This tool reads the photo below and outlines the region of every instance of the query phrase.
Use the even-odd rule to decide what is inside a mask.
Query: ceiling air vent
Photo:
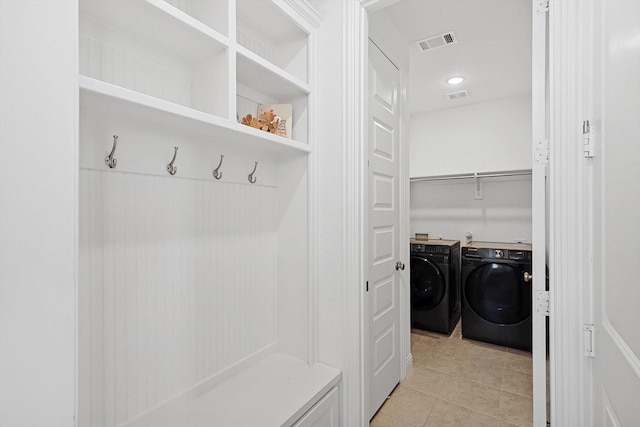
[[[462,90],[460,91],[459,91],[448,93],[446,95],[450,100],[454,100],[468,97],[469,95],[467,90]]]
[[[451,44],[457,43],[457,39],[453,31],[451,31],[442,34],[425,39],[417,41],[416,43],[420,51],[426,51]]]

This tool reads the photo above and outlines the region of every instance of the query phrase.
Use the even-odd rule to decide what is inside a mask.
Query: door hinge
[[[594,336],[593,332],[594,324],[584,324],[583,327],[584,354],[589,357],[594,357]]]
[[[549,316],[549,311],[550,307],[549,300],[549,292],[545,290],[537,290],[535,296],[535,303],[536,313],[546,316]]]
[[[583,150],[585,158],[590,158],[594,157],[595,144],[594,137],[594,127],[590,124],[589,120],[583,121]]]
[[[370,282],[366,281],[366,292],[369,292],[369,283]]]
[[[543,14],[549,11],[549,0],[540,0],[536,2],[536,13],[539,14]]]
[[[534,160],[536,164],[547,164],[549,161],[549,140],[547,139],[537,140],[535,145]]]

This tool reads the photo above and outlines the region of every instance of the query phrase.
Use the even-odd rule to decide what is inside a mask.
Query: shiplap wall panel
[[[89,305],[81,310],[80,362],[82,375],[80,385],[81,402],[90,402],[90,416],[83,408],[80,426],[116,426],[141,414],[275,342],[276,188],[267,186],[248,185],[81,169],[80,276],[80,299]]]
[[[83,16],[81,22],[81,30],[79,42],[80,58],[80,73],[84,75],[142,93],[165,99],[186,106],[190,106],[190,77],[191,69],[187,62],[174,55],[170,54],[104,25],[93,19]],[[100,37],[106,37],[108,42],[103,41]]]

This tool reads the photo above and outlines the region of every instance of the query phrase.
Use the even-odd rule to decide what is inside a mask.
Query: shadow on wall
[[[476,198],[476,187],[474,179],[468,179],[444,181],[418,182],[411,183],[410,194],[410,228],[412,237],[415,233],[429,233],[430,238],[443,238],[459,240],[464,244],[466,232],[471,232],[475,241],[517,242],[531,242],[532,202],[531,176],[519,176],[517,177],[484,178],[480,179],[481,198]]]

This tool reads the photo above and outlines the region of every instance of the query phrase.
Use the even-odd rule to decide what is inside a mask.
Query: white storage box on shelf
[[[338,426],[340,371],[316,362],[315,346],[317,327],[311,314],[315,311],[314,219],[314,136],[309,127],[313,85],[309,64],[313,51],[314,12],[304,0],[79,0],[80,65],[79,76],[80,101],[79,408],[79,427],[152,426]],[[246,105],[293,104],[292,140],[237,123],[239,113]],[[114,170],[104,164],[115,136],[119,135]],[[176,153],[177,174],[169,176],[166,167]],[[249,41],[252,37],[268,46],[269,52]],[[221,179],[211,177],[216,164],[221,170]],[[264,20],[251,15],[257,8]]]

